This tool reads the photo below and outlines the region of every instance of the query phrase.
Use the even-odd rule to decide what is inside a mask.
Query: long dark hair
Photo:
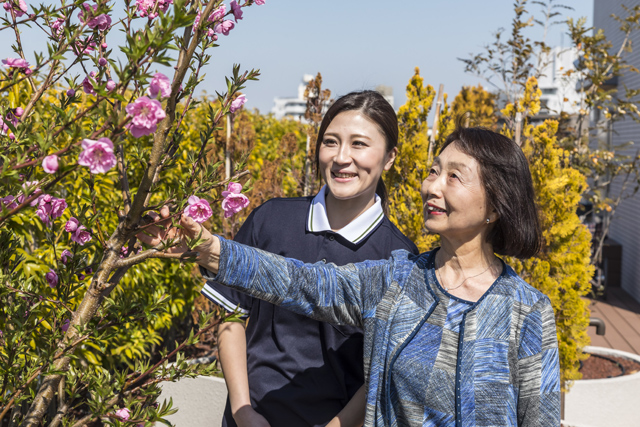
[[[396,147],[398,143],[398,130],[397,117],[393,108],[385,98],[378,92],[369,90],[352,92],[341,97],[333,103],[324,116],[319,128],[316,144],[315,159],[316,168],[319,170],[319,150],[326,130],[335,117],[339,114],[346,111],[358,111],[377,124],[380,130],[385,137],[386,143],[386,153],[388,153]],[[376,193],[381,199],[383,210],[388,215],[388,194],[384,183],[381,176],[376,186]]]
[[[486,197],[491,206],[499,214],[486,240],[492,245],[495,253],[523,259],[535,256],[542,246],[541,227],[536,204],[532,179],[527,159],[519,146],[506,136],[481,127],[459,127],[448,136],[442,147],[441,152],[451,144],[478,162],[481,182],[484,188]]]

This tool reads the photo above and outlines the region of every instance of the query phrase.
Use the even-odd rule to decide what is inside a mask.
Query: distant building
[[[304,93],[308,84],[314,77],[313,75],[305,74],[298,86],[298,92],[297,97],[274,97],[274,105],[271,111],[274,115],[276,119],[291,118],[300,121],[305,121],[304,116],[306,109],[306,101],[304,98]],[[394,104],[393,88],[389,86],[378,85],[375,90],[381,94],[391,105],[393,108]],[[330,105],[329,101],[325,105],[325,112]]]
[[[304,121],[304,116],[306,109],[306,101],[304,98],[304,93],[307,85],[314,77],[313,75],[305,74],[298,86],[298,93],[297,97],[278,97],[274,98],[274,105],[271,111],[278,120],[286,117],[301,121]]]
[[[543,67],[538,81],[538,85],[541,91],[541,107],[540,116],[555,116],[565,112],[571,115],[576,114],[580,108],[580,101],[579,94],[576,90],[576,83],[579,77],[574,73],[569,76],[565,75],[566,71],[574,68],[574,63],[578,58],[578,51],[574,48],[569,48],[555,47],[546,55],[542,57]]]

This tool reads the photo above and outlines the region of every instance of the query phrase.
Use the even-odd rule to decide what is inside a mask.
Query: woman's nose
[[[335,162],[339,164],[346,164],[351,162],[350,149],[349,145],[347,144],[341,144],[338,150],[334,159]]]

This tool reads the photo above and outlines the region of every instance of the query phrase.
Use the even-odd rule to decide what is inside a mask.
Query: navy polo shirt
[[[247,345],[247,364],[251,403],[254,409],[265,417],[272,427],[289,426],[322,426],[331,420],[346,404],[364,382],[363,365],[363,336],[361,330],[350,326],[340,326],[316,321],[243,294],[212,281],[208,281],[201,292],[215,303],[230,311],[238,310],[250,318],[246,329]],[[308,263],[327,262],[343,265],[368,260],[387,259],[393,250],[404,249],[417,254],[417,247],[393,225],[383,213],[379,198],[376,197],[376,204],[338,232],[331,232],[324,205],[325,187],[314,197],[273,199],[253,210],[233,240],[261,249]],[[236,426],[228,400],[222,426]],[[203,276],[208,277],[207,271],[203,269]]]

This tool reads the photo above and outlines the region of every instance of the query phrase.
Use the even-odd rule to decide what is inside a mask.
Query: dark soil
[[[586,360],[582,362],[582,366],[580,370],[582,374],[582,379],[596,379],[611,378],[623,375],[629,375],[640,371],[640,363],[628,358],[613,356],[608,355],[604,357],[591,354]],[[620,366],[621,364],[624,369],[624,373]]]

